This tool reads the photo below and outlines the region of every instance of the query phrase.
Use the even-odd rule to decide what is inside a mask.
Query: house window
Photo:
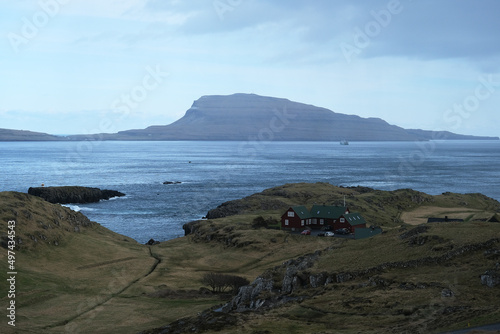
[[[289,224],[289,220],[287,219],[285,219],[285,226],[288,226]]]
[[[313,219],[312,223],[316,225],[317,223],[317,219],[315,219],[317,218]]]
[[[304,220],[301,220],[301,226],[304,226]]]
[[[345,222],[345,219],[344,218],[340,218],[340,222],[343,223]]]
[[[324,219],[320,219],[320,224],[323,225],[324,223]]]
[[[289,211],[288,213],[288,217],[294,217],[294,212],[293,211]]]

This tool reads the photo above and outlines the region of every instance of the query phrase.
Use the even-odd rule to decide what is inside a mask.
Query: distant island
[[[498,137],[462,135],[444,131],[432,131],[402,128],[388,123],[380,118],[364,118],[354,115],[348,115],[334,112],[328,109],[291,101],[287,99],[239,93],[225,96],[218,95],[204,96],[195,101],[182,118],[168,125],[151,126],[145,129],[128,130],[112,134],[76,135],[62,137],[32,132],[0,129],[0,141],[51,141],[56,140],[71,141],[96,139],[122,141],[169,141],[178,140],[223,141],[245,141],[250,140],[267,141],[405,141],[441,139],[439,140],[498,140]]]

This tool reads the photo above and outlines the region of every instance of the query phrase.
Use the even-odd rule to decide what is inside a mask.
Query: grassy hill
[[[92,328],[90,324],[80,319],[91,318],[97,314],[100,307],[108,302],[112,296],[119,293],[148,273],[156,262],[150,255],[147,248],[137,244],[134,240],[114,233],[94,222],[89,221],[85,216],[60,205],[51,204],[31,195],[3,191],[0,195],[0,217],[2,246],[5,246],[7,221],[16,220],[16,272],[16,301],[17,311],[16,328],[22,333],[63,332],[75,323],[81,322],[85,327]],[[7,271],[7,250],[3,247],[0,256],[0,269],[3,276]],[[13,332],[12,328],[6,327],[6,321],[1,321],[0,332],[5,333]],[[0,291],[8,291],[5,278],[0,281]],[[1,302],[3,306],[7,301],[6,294],[2,294]],[[79,332],[77,326],[70,332]]]
[[[241,333],[332,333],[387,332],[429,333],[500,321],[499,286],[491,288],[481,284],[481,275],[498,267],[500,224],[485,221],[500,210],[500,203],[479,194],[446,194],[433,196],[410,190],[388,192],[362,188],[345,188],[320,183],[316,184],[291,184],[269,189],[241,200],[225,203],[213,212],[222,217],[193,223],[193,234],[151,246],[141,245],[129,238],[112,232],[69,209],[26,194],[8,192],[0,194],[0,238],[5,242],[8,220],[16,220],[16,235],[22,239],[16,253],[17,285],[16,302],[17,308],[16,329],[21,333],[133,333],[170,324],[174,328],[191,332],[191,325],[204,332]],[[289,205],[319,203],[340,204],[345,197],[350,210],[362,212],[369,224],[382,226],[386,232],[371,239],[353,240],[295,235],[279,230],[252,227],[252,221],[259,216],[276,220]],[[269,289],[260,291],[256,298],[264,302],[262,308],[247,312],[214,313],[206,310],[224,305],[233,298],[229,295],[213,295],[202,289],[201,277],[209,272],[237,275],[248,279],[269,282]],[[437,214],[460,215],[466,222],[416,225],[422,219]],[[3,247],[0,253],[0,272],[7,273],[7,250]],[[4,321],[0,325],[0,333],[15,333]],[[9,291],[3,278],[0,282],[0,291]],[[8,302],[5,292],[0,299],[3,306]],[[153,334],[162,330],[148,330]]]

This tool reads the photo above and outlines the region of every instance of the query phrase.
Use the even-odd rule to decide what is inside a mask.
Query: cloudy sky
[[[182,117],[193,101],[204,95],[246,93],[280,97],[328,108],[336,112],[384,119],[390,123],[407,128],[422,128],[432,130],[449,130],[457,133],[499,136],[500,112],[500,2],[495,0],[315,0],[15,0],[0,0],[0,128],[22,129],[58,134],[97,133],[104,129],[116,131],[170,123]],[[113,124],[101,124],[111,119]]]

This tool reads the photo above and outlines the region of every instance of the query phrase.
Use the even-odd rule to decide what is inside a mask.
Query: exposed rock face
[[[197,229],[199,228],[199,224],[203,222],[199,221],[192,221],[183,225],[183,227],[182,227],[185,232],[185,236],[187,236],[191,234],[194,234]]]
[[[28,194],[40,197],[51,203],[67,204],[70,203],[89,203],[98,202],[101,200],[107,200],[113,197],[126,196],[123,193],[112,190],[102,190],[98,188],[93,188],[74,186],[68,186],[64,187],[29,187]]]
[[[222,311],[227,312],[235,311],[242,312],[252,310],[257,310],[264,307],[276,307],[287,302],[300,299],[300,297],[288,297],[292,292],[308,285],[315,287],[326,284],[328,276],[325,272],[317,275],[311,275],[305,270],[311,267],[321,254],[321,250],[313,254],[290,260],[258,277],[251,285],[241,287],[238,293],[230,302],[223,306]],[[275,282],[281,277],[281,282]]]
[[[267,292],[272,291],[274,286],[272,281],[273,280],[261,277],[259,277],[250,285],[241,287],[236,297],[230,302],[223,307],[223,310],[227,312],[233,310],[239,311],[256,310],[263,306],[267,302],[265,298],[260,298],[260,294],[263,292]]]
[[[307,290],[311,288],[318,288],[333,283],[342,283],[367,277],[369,282],[365,285],[378,286],[384,288],[396,282],[385,279],[381,279],[378,275],[392,268],[413,268],[423,266],[447,263],[452,259],[459,256],[484,249],[490,249],[500,241],[499,239],[491,239],[483,243],[467,245],[435,257],[427,257],[415,260],[383,263],[377,266],[358,271],[329,273],[323,272],[315,274],[311,273],[310,269],[323,253],[319,251],[312,254],[284,262],[281,266],[273,268],[257,278],[251,285],[240,288],[238,295],[221,309],[225,312],[233,311],[240,312],[276,307],[284,303],[301,299],[306,297],[289,297],[299,294],[307,296]],[[481,282],[490,287],[494,287],[500,284],[500,276],[496,268],[485,272],[481,277]],[[424,283],[401,283],[398,288],[407,290],[416,289],[424,289],[429,286]],[[456,296],[453,291],[443,287],[441,293],[442,297],[450,298]]]
[[[481,279],[481,283],[491,288],[495,287],[499,285],[500,285],[500,272],[494,269],[495,270],[488,270],[480,277]]]

